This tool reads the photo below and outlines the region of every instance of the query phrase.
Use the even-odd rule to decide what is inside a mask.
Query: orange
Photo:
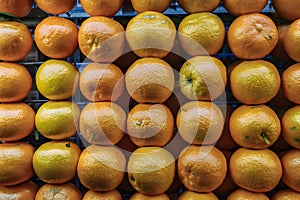
[[[49,101],[40,106],[36,114],[35,118],[35,122],[36,128],[39,133],[45,137],[50,139],[57,140],[67,139],[73,136],[77,133],[77,129],[80,113],[80,109],[77,104],[70,101]]]
[[[31,76],[29,72],[24,66],[19,64],[13,63],[0,62],[0,102],[13,102],[20,101],[25,98],[26,98],[30,91],[32,87],[32,80]]]
[[[34,152],[33,146],[27,143],[20,142],[16,143],[0,143],[0,169],[1,167],[0,176],[0,186],[9,186],[16,185],[29,180],[34,174],[32,166],[32,160]]]
[[[178,27],[178,31],[179,41],[185,53],[190,56],[205,55],[214,55],[218,53],[223,46],[224,41],[225,37],[225,27],[223,21],[216,15],[212,13],[208,12],[197,13],[191,14],[182,19]]]
[[[38,189],[38,185],[31,181],[27,181],[17,185],[9,186],[1,186],[0,189],[0,199],[4,199],[23,200],[34,200],[35,198],[36,193]]]
[[[36,195],[35,200],[46,200],[44,199],[51,200],[76,200],[80,200],[82,199],[82,195],[80,191],[74,184],[70,183],[66,183],[64,184],[54,184],[56,185],[49,184],[45,184],[39,188],[39,189]]]
[[[281,81],[279,73],[275,65],[268,61],[260,60],[254,60],[252,61],[244,61],[237,65],[232,71],[230,75],[230,88],[234,97],[239,101],[245,104],[261,104],[266,103],[272,99],[278,94],[280,87]]]
[[[50,59],[41,64],[38,69],[35,76],[37,89],[42,95],[49,99],[54,100],[62,100],[66,99],[71,98],[76,91],[78,87],[79,78],[79,74],[78,70],[74,65],[67,61],[62,60]]]
[[[300,33],[300,19],[298,19],[291,23],[289,27],[287,29],[284,35],[283,40],[283,45],[285,50],[290,58],[297,62],[300,62],[300,55],[299,57],[300,50],[299,46],[300,44],[299,40],[300,36],[299,31]]]
[[[36,27],[34,33],[35,42],[38,48],[42,53],[48,57],[58,59],[65,58],[72,55],[76,51],[78,47],[78,30],[77,25],[73,22],[71,20],[55,16],[50,16],[43,19]]]
[[[147,195],[140,193],[136,192],[138,193],[133,194],[130,198],[129,200],[169,200],[171,199],[167,196],[169,195],[167,195],[163,193],[164,194],[154,195]]]
[[[284,94],[288,99],[289,100],[293,102],[293,103],[300,104],[300,90],[299,92],[300,84],[300,63],[295,63],[284,70],[281,81],[282,83],[282,89]]]
[[[128,115],[127,120],[127,133],[130,137],[131,141],[139,147],[144,146],[165,146],[171,139],[173,135],[174,131],[174,119],[172,114],[168,107],[162,104],[138,104],[131,109]]]
[[[142,57],[155,57],[162,58],[168,55],[172,49],[174,45],[176,34],[176,28],[172,20],[167,16],[161,13],[153,11],[146,11],[141,13],[130,19],[127,25],[126,30],[126,38],[129,45],[131,49],[137,56]]]
[[[66,0],[62,1],[58,0],[51,1],[45,0],[35,0],[36,3],[39,8],[44,11],[50,14],[61,14],[71,10],[75,6],[76,0]]]
[[[181,137],[187,142],[191,144],[204,145],[210,144],[215,144],[220,137],[221,136],[224,124],[224,119],[223,114],[219,107],[215,103],[211,102],[199,101],[192,101],[182,105],[178,112],[176,119],[177,128]]]
[[[209,200],[218,200],[218,198],[215,194],[211,192],[203,193],[198,193],[187,190],[181,194],[178,199],[179,200],[198,200],[202,199]]]
[[[91,17],[86,19],[81,25],[79,31],[78,37],[79,47],[82,53],[88,58],[95,62],[101,62],[110,63],[114,61],[122,55],[125,43],[125,38],[124,29],[122,25],[117,21],[107,17],[100,16]],[[91,0],[87,2],[92,2]]]
[[[51,142],[47,142],[38,147],[34,154],[33,159],[33,167],[36,175],[43,181],[47,183],[56,184],[66,183],[66,182],[70,181],[75,177],[76,173],[77,164],[81,151],[78,145],[72,142],[64,141],[53,141]]]
[[[130,66],[126,72],[125,77],[125,82],[127,90],[129,94],[133,99],[139,103],[162,103],[166,101],[171,95],[175,85],[174,74],[173,70],[169,64],[163,60],[158,58],[142,58],[137,60]]]
[[[122,94],[125,87],[124,78],[123,73],[119,67],[113,64],[91,63],[84,67],[81,73],[80,78],[80,90],[85,97],[90,101],[117,101]]]
[[[177,0],[178,3],[181,8],[188,13],[192,13],[209,12],[213,12],[219,5],[221,1],[222,0],[192,0],[194,1],[186,0]]]
[[[240,148],[233,153],[230,159],[229,169],[231,177],[235,184],[244,189],[254,192],[267,192],[273,189],[279,182],[281,178],[282,174],[282,168],[280,160],[276,154],[272,151],[268,149],[254,150],[252,149]]]
[[[193,100],[205,100],[212,101],[216,99],[221,96],[225,89],[227,81],[227,75],[226,68],[222,61],[217,58],[210,56],[197,56],[187,60],[180,69],[179,74],[179,82],[181,91],[188,99]]]
[[[298,192],[300,192],[300,177],[299,173],[300,167],[299,161],[300,155],[300,150],[296,149],[292,149],[283,154],[282,158],[281,156],[282,170],[283,168],[282,180],[288,187]]]
[[[298,0],[272,0],[272,5],[276,12],[279,16],[288,20],[293,21],[299,18],[300,18],[300,14],[297,8],[299,5],[300,1]]]
[[[300,149],[300,119],[300,105],[297,105],[287,110],[284,114],[281,120],[282,128],[282,133],[281,133],[285,141],[290,145],[295,148]]]
[[[82,200],[122,200],[122,196],[121,195],[117,190],[113,190],[108,192],[98,192],[91,190],[89,190],[84,196]]]
[[[275,142],[279,137],[281,130],[281,126],[280,121],[276,113],[269,107],[265,105],[250,106],[246,105],[243,105],[234,110],[230,118],[229,127],[231,136],[236,143],[243,147],[250,148],[259,149],[263,149],[268,147],[275,143]]]
[[[268,0],[228,0],[224,0],[222,1],[225,8],[229,13],[235,16],[238,16],[251,13],[258,13],[262,11],[264,9],[268,2]]]
[[[233,21],[229,27],[227,34],[228,45],[232,52],[235,56],[241,59],[251,60],[263,58],[273,50],[277,44],[278,40],[278,32],[277,27],[271,18],[263,14],[257,13],[252,13],[239,16]]]
[[[94,103],[90,103],[85,106],[82,111],[80,117],[80,131],[84,139],[88,142],[92,144],[110,145],[118,143],[122,138],[124,134],[126,123],[126,115],[124,110],[117,104],[110,102],[98,102]]]
[[[178,174],[181,181],[185,186],[189,190],[202,193],[211,192],[216,189],[221,185],[224,180],[226,176],[227,168],[226,159],[223,153],[214,146],[200,146],[192,145],[183,149],[180,153],[177,166],[178,170]]]
[[[134,10],[138,13],[144,12],[147,11],[152,11],[161,12],[161,13],[165,11],[171,4],[172,0],[131,0],[131,3]]]
[[[284,36],[290,24],[291,23],[284,23],[277,26],[279,37],[278,42],[276,46],[271,53],[272,56],[278,59],[286,61],[291,61],[291,59],[288,55],[284,47]]]
[[[247,200],[258,200],[256,199],[263,200],[269,200],[269,199],[266,194],[265,194],[261,192],[253,192],[242,189],[238,189],[233,192],[227,197],[227,200],[242,200],[240,199]]]
[[[33,109],[28,105],[20,102],[21,103],[8,103],[0,104],[0,140],[3,141],[14,141],[22,139],[28,136],[34,129],[34,125],[35,113]]]
[[[30,52],[32,48],[33,44],[32,36],[30,31],[28,27],[24,24],[19,22],[11,21],[1,21],[0,24],[0,60],[7,61],[17,61],[21,60],[27,56]],[[1,1],[0,5],[2,5]]]
[[[129,180],[131,185],[139,192],[148,195],[156,195],[161,194],[167,191],[170,187],[173,182],[175,175],[175,161],[173,155],[168,151],[163,148],[159,147],[141,147],[132,152],[129,158],[127,166]]]
[[[300,193],[292,190],[290,189],[283,189],[278,191],[272,196],[272,200],[296,200],[300,198]]]
[[[85,12],[91,16],[102,16],[111,17],[113,16],[119,11],[123,4],[124,0],[79,0],[81,5]]]
[[[81,183],[87,188],[91,190],[103,192],[107,192],[116,189],[116,187],[120,185],[124,177],[126,166],[126,159],[123,153],[117,148],[113,146],[102,146],[90,145],[84,149],[80,156],[77,168],[77,174],[79,178]]]
[[[15,0],[1,0],[0,3],[0,12],[6,12],[16,16],[20,18],[23,17],[27,16],[30,12],[32,8],[33,4],[33,0],[21,0],[23,1]]]

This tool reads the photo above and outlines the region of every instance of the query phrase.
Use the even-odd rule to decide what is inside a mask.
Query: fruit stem
[[[262,132],[261,135],[264,140],[266,144],[270,144],[270,142],[267,137],[265,132]]]
[[[37,130],[35,129],[33,133],[34,133],[34,137],[37,142],[39,139],[39,134]]]
[[[70,141],[69,139],[68,142],[66,145],[66,147],[70,147],[71,146]]]

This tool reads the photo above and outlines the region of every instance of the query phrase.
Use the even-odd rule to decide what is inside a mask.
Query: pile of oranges
[[[163,14],[176,1],[166,0],[52,0],[36,0],[10,1],[0,0],[0,11],[4,17],[0,25],[0,199],[53,200],[129,199],[134,200],[160,199],[164,200],[269,199],[275,200],[300,199],[300,64],[300,15],[296,10],[299,0],[260,0],[256,1],[240,0],[177,0],[175,5],[185,13],[177,16]],[[27,27],[21,20],[36,18],[35,11],[44,13],[46,17],[42,19],[33,27]],[[33,64],[26,61],[27,57],[35,47],[43,59]],[[72,17],[72,11],[77,3],[89,17],[83,18]],[[134,13],[133,17],[118,17],[117,13],[128,4]],[[271,4],[274,13],[262,13],[263,9]],[[225,8],[227,16],[214,11],[219,7]],[[33,91],[38,90],[38,100],[30,100]]]

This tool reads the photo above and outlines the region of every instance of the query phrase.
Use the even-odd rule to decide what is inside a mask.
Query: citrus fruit
[[[8,103],[0,104],[0,140],[3,141],[14,141],[22,139],[28,136],[34,129],[34,125],[35,113],[33,109],[28,105],[24,103],[20,102],[21,103]]]
[[[239,101],[245,104],[261,104],[266,103],[276,96],[279,91],[281,82],[280,76],[278,71],[274,64],[268,61],[260,60],[254,60],[250,61],[244,61],[237,65],[232,71],[230,75],[230,85],[231,91],[234,97]]]
[[[267,192],[273,189],[279,182],[281,178],[282,174],[282,168],[280,160],[276,154],[272,151],[268,149],[254,150],[252,149],[240,148],[233,153],[230,159],[229,169],[231,177],[235,184],[244,189],[254,192]]]
[[[281,119],[282,130],[281,134],[287,143],[295,148],[300,149],[300,105],[297,105],[291,108],[286,111]]]
[[[171,185],[174,179],[175,175],[175,161],[173,155],[168,151],[163,148],[159,147],[141,147],[132,152],[129,158],[127,167],[129,180],[134,189],[141,193],[148,195],[157,195],[166,192]]]
[[[75,23],[68,19],[56,16],[50,16],[43,19],[36,27],[34,33],[35,42],[38,48],[42,53],[48,57],[58,59],[65,58],[72,55],[76,51],[78,47],[78,28]]]
[[[268,2],[268,0],[258,0],[254,1],[244,0],[224,0],[222,1],[225,8],[229,13],[235,16],[238,16],[251,13],[258,13],[262,11],[264,9]]]
[[[299,92],[300,85],[299,87],[300,81],[300,63],[296,63],[290,66],[286,69],[284,71],[281,78],[282,88],[284,94],[288,99],[294,103],[300,104],[300,90]]]
[[[212,101],[221,96],[225,89],[227,81],[227,75],[226,68],[222,61],[217,58],[210,56],[197,56],[187,60],[180,69],[179,74],[179,82],[181,91],[188,99],[193,100],[207,100]]]
[[[54,184],[58,184],[65,183],[72,180],[75,177],[77,164],[81,151],[78,145],[72,142],[64,141],[51,141],[42,144],[35,152],[33,158],[33,167],[36,175],[43,181],[47,183]]]
[[[192,145],[187,147],[182,150],[179,156],[178,163],[178,174],[181,181],[187,189],[192,191],[201,193],[210,192],[216,189],[221,185],[224,180],[226,175],[227,169],[226,159],[223,153],[214,146],[200,146]]]
[[[41,64],[38,69],[35,77],[36,81],[37,88],[40,93],[47,98],[53,100],[62,100],[66,99],[71,98],[76,91],[78,87],[79,78],[79,74],[78,70],[74,65],[67,61],[62,60],[50,59]]]
[[[246,190],[242,189],[238,189],[233,192],[227,197],[227,200],[242,200],[240,199],[247,200],[257,200],[255,199],[264,200],[269,200],[269,199],[266,194],[265,194],[261,192],[253,192]]]
[[[141,13],[130,19],[127,25],[126,30],[126,38],[129,45],[131,49],[137,56],[142,57],[155,57],[162,58],[168,55],[174,45],[176,34],[176,28],[173,22],[170,18],[163,14],[158,12],[152,11],[146,11]]]
[[[32,36],[30,31],[26,25],[22,23],[13,21],[1,21],[0,24],[0,44],[1,42],[0,51],[0,60],[7,61],[17,61],[21,60],[27,56],[30,52],[32,48],[33,44]],[[1,1],[0,5],[4,5]]]
[[[191,14],[182,19],[178,27],[178,35],[180,44],[183,48],[184,52],[190,56],[207,55],[214,55],[218,53],[222,47],[224,42],[225,36],[225,27],[223,21],[216,15],[212,13],[208,12],[197,13]]]
[[[97,192],[92,190],[88,190],[90,191],[86,192],[82,200],[122,200],[122,197],[120,193],[116,190],[114,190],[106,192]]]
[[[71,10],[75,6],[76,0],[64,0],[66,1],[54,0],[50,1],[46,0],[35,0],[36,5],[42,10],[48,13],[53,14],[61,14]]]
[[[293,21],[299,18],[300,18],[300,13],[299,13],[297,8],[300,2],[299,0],[272,0],[272,5],[278,15],[283,18],[288,20]]]
[[[1,0],[0,3],[0,12],[6,12],[16,16],[20,18],[23,17],[27,16],[30,12],[32,8],[33,4],[33,0],[21,0],[23,1],[15,0],[8,0],[10,1],[5,0]]]
[[[276,46],[271,53],[272,56],[281,60],[287,61],[291,61],[291,59],[288,55],[284,47],[284,36],[290,24],[291,23],[284,23],[277,26],[279,37],[278,42]]]
[[[195,0],[191,1],[187,0],[177,0],[178,3],[181,8],[188,13],[194,13],[209,12],[213,12],[219,5],[221,1],[222,0]]]
[[[133,99],[139,103],[163,103],[171,96],[175,83],[173,70],[169,64],[163,60],[158,58],[154,58],[142,58],[135,61],[128,69],[125,74],[125,82],[127,90],[129,94]]]
[[[283,154],[282,158],[281,156],[282,170],[283,168],[282,180],[288,187],[298,192],[300,192],[300,176],[298,172],[299,172],[300,166],[299,162],[300,154],[300,150],[296,149],[292,149]]]
[[[278,191],[272,196],[272,200],[296,200],[300,198],[300,193],[290,189],[283,189]]]
[[[28,70],[22,65],[16,63],[12,63],[0,62],[0,102],[13,102],[20,101],[25,98],[26,98],[30,91],[32,86],[32,79],[30,74]]]
[[[123,109],[117,104],[110,102],[97,102],[95,103],[90,103],[85,106],[82,111],[80,117],[80,130],[83,137],[86,141],[92,144],[98,144],[105,145],[116,144],[123,138],[126,124],[126,115]]]
[[[81,24],[78,35],[79,47],[82,53],[88,58],[95,62],[110,63],[114,61],[122,55],[125,43],[125,38],[124,29],[122,25],[117,21],[107,17],[98,16],[88,18]]]
[[[250,148],[259,149],[263,149],[268,147],[275,143],[276,140],[278,139],[281,132],[281,126],[280,121],[276,113],[269,107],[265,105],[251,106],[246,105],[242,105],[234,110],[230,118],[229,127],[231,136],[236,143],[243,147]]]
[[[169,142],[173,135],[174,129],[174,119],[172,114],[168,107],[162,104],[138,104],[132,108],[129,113],[127,119],[127,133],[133,143],[140,147],[143,146],[165,146]]]
[[[215,194],[211,192],[203,193],[198,193],[191,191],[187,190],[185,191],[179,196],[178,200],[198,200],[202,199],[209,200],[218,200],[218,198]]]
[[[87,99],[91,101],[115,101],[119,99],[123,92],[125,86],[123,73],[119,67],[113,64],[91,63],[84,67],[81,73],[80,78],[80,90]]]
[[[129,200],[169,200],[171,199],[167,196],[169,195],[167,195],[163,193],[164,194],[152,195],[147,195],[140,193],[136,192],[138,193],[133,194],[130,198]]]
[[[67,139],[73,136],[77,133],[77,127],[79,119],[80,113],[80,109],[77,104],[70,101],[49,101],[40,106],[36,114],[35,118],[35,122],[36,128],[40,134],[41,134],[45,137],[50,139],[57,140]]]
[[[251,60],[263,58],[273,50],[277,44],[278,40],[278,32],[277,27],[271,18],[263,14],[257,13],[252,13],[239,16],[233,21],[229,27],[227,34],[227,38],[229,47],[233,54],[240,59]]]
[[[170,5],[172,1],[173,0],[131,0],[131,3],[134,10],[138,13],[144,12],[147,11],[152,11],[161,12],[161,13],[165,11]]]
[[[91,16],[102,16],[111,17],[115,15],[120,9],[122,7],[123,3],[124,0],[79,0],[80,3],[85,12]]]
[[[35,200],[46,200],[44,199],[51,200],[76,200],[80,200],[82,199],[82,195],[80,191],[74,184],[70,183],[66,183],[64,184],[45,184],[40,187],[36,195]]]
[[[0,186],[9,186],[16,185],[29,180],[34,174],[32,166],[32,160],[34,152],[34,148],[31,144],[20,142],[15,143],[0,143],[0,168],[2,169],[0,172]]]
[[[126,165],[126,160],[124,154],[117,148],[113,146],[102,146],[90,145],[84,149],[80,156],[77,169],[77,173],[81,183],[86,187],[91,190],[103,192],[107,192],[113,190],[118,186],[119,186],[122,181],[124,177]]]
[[[224,124],[224,119],[223,114],[219,107],[215,103],[211,102],[199,101],[191,101],[182,105],[178,112],[176,119],[177,128],[180,135],[185,141],[191,144],[204,145],[211,144],[215,144],[220,137],[221,136]]]
[[[17,185],[9,186],[1,186],[0,189],[0,199],[6,200],[4,199],[11,200],[34,200],[35,198],[36,193],[38,189],[38,185],[31,181],[27,181]]]
[[[283,45],[285,50],[290,58],[297,62],[300,62],[300,55],[299,57],[300,50],[299,46],[300,44],[299,40],[300,36],[299,31],[300,33],[300,19],[298,19],[291,23],[289,27],[287,29],[284,35],[283,40]]]

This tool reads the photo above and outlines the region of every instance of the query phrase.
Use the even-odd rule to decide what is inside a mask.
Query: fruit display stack
[[[89,200],[93,199],[130,200],[224,200],[253,199],[300,200],[300,66],[300,15],[297,9],[300,0],[147,0],[21,0],[0,1],[0,199],[29,200]]]

